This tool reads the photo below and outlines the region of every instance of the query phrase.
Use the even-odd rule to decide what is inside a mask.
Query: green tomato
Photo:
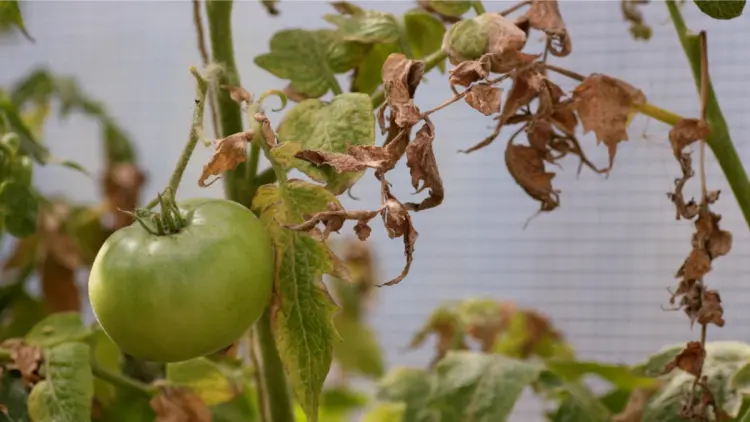
[[[16,156],[15,159],[11,165],[10,173],[12,178],[16,181],[28,187],[31,183],[33,172],[33,162],[30,157],[23,155],[25,156]]]
[[[187,223],[178,233],[160,236],[149,233],[137,222],[114,233],[104,243],[92,264],[88,288],[92,309],[103,330],[122,351],[138,359],[156,362],[173,362],[187,360],[219,351],[238,339],[260,316],[269,303],[272,292],[274,257],[271,240],[261,222],[251,211],[237,203],[222,199],[191,199],[177,204]]]

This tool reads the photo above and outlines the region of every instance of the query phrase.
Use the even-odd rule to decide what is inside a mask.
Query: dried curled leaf
[[[467,104],[487,116],[491,115],[500,111],[501,105],[501,90],[489,84],[484,83],[480,83],[472,86],[467,94],[464,98]]]
[[[248,104],[253,104],[253,95],[242,87],[230,85],[221,85],[220,87],[228,92],[231,99],[241,105],[244,102]]]
[[[451,85],[458,85],[468,87],[474,82],[486,79],[489,76],[491,63],[490,64],[491,54],[485,54],[480,59],[476,60],[465,61],[459,64],[453,69],[449,70],[449,81]]]
[[[618,142],[629,140],[626,130],[634,113],[633,106],[646,102],[645,95],[639,90],[623,81],[601,74],[590,74],[573,92],[574,104],[584,129],[584,134],[594,130],[598,141],[607,144],[610,160],[609,168],[611,169],[615,158]]]
[[[701,371],[706,354],[706,352],[702,345],[699,341],[692,341],[687,343],[686,348],[681,351],[676,357],[665,366],[664,371],[665,374],[671,372],[674,368],[679,368],[697,377],[700,376]]]
[[[505,154],[505,158],[506,164],[511,175],[519,186],[521,186],[528,195],[541,202],[540,211],[551,211],[559,206],[559,192],[553,189],[552,181],[556,173],[546,172],[542,156],[540,156],[538,151],[529,146],[509,144],[506,149]]]
[[[530,9],[515,23],[522,26],[527,20],[529,27],[544,31],[548,36],[550,40],[549,51],[552,55],[559,57],[566,57],[572,50],[572,44],[560,12],[557,0],[533,0]]]
[[[703,295],[701,306],[696,317],[699,324],[704,325],[711,323],[719,327],[723,327],[725,323],[723,316],[723,308],[721,305],[721,299],[719,293],[714,290],[706,290]]]
[[[412,186],[416,189],[416,194],[429,188],[429,196],[419,204],[411,203],[405,204],[406,208],[411,210],[420,211],[438,206],[442,203],[444,196],[444,192],[442,180],[440,176],[432,145],[435,136],[433,123],[427,121],[420,129],[417,133],[413,142],[406,148],[407,164],[410,170]]]
[[[534,99],[535,99],[544,88],[546,79],[542,73],[535,69],[528,69],[518,74],[513,80],[513,83],[505,102],[499,121],[504,124],[509,118],[515,114],[518,109],[529,104]]]
[[[3,341],[0,345],[3,349],[10,350],[12,362],[7,364],[6,368],[10,370],[16,370],[20,372],[22,379],[26,385],[33,386],[42,379],[39,373],[40,366],[43,359],[42,349],[36,346],[32,346],[25,343],[23,339],[14,338]]]
[[[676,123],[670,130],[669,135],[669,139],[675,155],[679,157],[685,147],[690,145],[696,141],[703,139],[705,140],[711,133],[709,125],[704,120],[689,118],[685,118]]]
[[[252,141],[253,134],[250,130],[246,132],[240,132],[215,141],[216,148],[214,153],[208,164],[203,166],[203,170],[197,185],[201,187],[205,187],[209,186],[219,178],[207,183],[206,180],[212,175],[217,175],[226,171],[232,170],[247,159],[247,144]]]
[[[155,422],[212,422],[211,412],[201,399],[201,398],[184,390],[178,389],[167,388],[159,395],[151,399],[150,404],[156,415]]]
[[[414,246],[418,237],[418,233],[413,226],[410,216],[406,207],[391,194],[386,182],[384,181],[382,185],[382,190],[385,208],[381,214],[388,234],[391,239],[401,237],[403,238],[406,261],[406,265],[399,276],[381,285],[382,286],[388,286],[397,284],[405,278],[409,271],[413,258]]]
[[[419,110],[413,102],[414,95],[417,87],[421,81],[425,70],[425,65],[424,61],[419,61],[411,60],[401,53],[391,53],[384,63],[382,69],[382,76],[386,97],[386,104],[390,107],[391,113],[395,115],[395,123],[400,127],[410,126],[418,122],[421,118]]]
[[[721,219],[721,215],[705,210],[701,210],[698,218],[695,222],[696,232],[693,236],[692,242],[694,247],[698,247],[706,251],[712,260],[724,255],[728,254],[732,246],[732,236],[730,232],[720,229],[719,224]]]
[[[254,117],[257,122],[261,123],[261,127],[263,136],[266,143],[269,148],[273,148],[278,144],[276,136],[271,126],[270,120],[265,115],[260,113],[256,113]],[[250,141],[252,141],[252,134],[250,137]]]

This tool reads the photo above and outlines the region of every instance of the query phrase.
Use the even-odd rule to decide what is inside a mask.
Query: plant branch
[[[714,154],[732,190],[745,219],[750,227],[750,181],[731,139],[728,127],[721,110],[709,78],[706,84],[706,121],[710,124],[711,132],[706,141]],[[697,88],[700,89],[701,73],[701,48],[699,36],[688,30],[678,6],[674,0],[667,0],[666,4],[680,42],[691,66]]]
[[[198,47],[203,63],[204,69],[209,63],[209,56],[205,38],[205,34],[201,12],[200,0],[193,0],[193,15]],[[213,128],[214,128],[214,138],[220,138],[218,116],[214,96],[209,96],[209,105]]]
[[[708,54],[705,30],[700,32],[701,54],[701,69],[700,90],[701,104],[700,119],[704,121],[706,120],[707,107],[709,74],[708,73]],[[701,204],[706,204],[707,196],[707,189],[705,165],[706,149],[706,141],[703,139],[700,140],[700,154],[699,152],[700,168],[701,198]]]
[[[266,391],[267,402],[265,404],[271,422],[295,422],[289,387],[284,372],[283,366],[276,348],[271,325],[270,307],[269,306],[255,325],[255,336],[260,353],[262,365],[261,374],[264,384],[262,389]]]
[[[118,373],[113,372],[103,367],[97,361],[92,361],[91,365],[93,374],[97,377],[115,386],[129,389],[140,393],[148,397],[152,397],[158,393],[158,388]]]
[[[189,70],[196,79],[196,92],[195,105],[190,132],[187,141],[179,158],[176,166],[169,181],[168,188],[172,197],[176,198],[177,190],[191,156],[198,142],[203,137],[203,125],[206,95],[208,87],[208,81],[200,74],[195,66],[191,66]],[[146,208],[151,209],[159,203],[159,197],[149,203]]]

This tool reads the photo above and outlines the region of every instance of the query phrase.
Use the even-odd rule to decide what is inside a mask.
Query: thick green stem
[[[220,0],[206,0],[206,8],[212,57],[212,61],[220,66],[222,70],[218,77],[217,83],[213,90],[219,115],[220,135],[224,137],[243,131],[242,114],[240,105],[230,98],[228,91],[218,88],[222,85],[241,86],[239,75],[235,63],[232,34],[231,15],[234,1]],[[245,162],[238,165],[234,170],[226,172],[223,177],[226,197],[249,207],[253,197],[252,184],[246,176],[248,173],[246,167],[249,164]]]
[[[724,173],[744,216],[746,222],[750,227],[750,181],[732,141],[727,124],[722,113],[712,85],[709,79],[707,86],[706,119],[711,128],[711,134],[706,140]],[[687,27],[678,6],[674,0],[667,0],[667,6],[681,44],[691,66],[696,85],[700,92],[701,76],[701,49],[699,36],[691,32]]]
[[[447,55],[442,50],[438,50],[428,56],[424,59],[425,63],[425,74],[431,70],[436,67],[446,59]],[[382,105],[385,100],[385,94],[383,89],[381,89],[372,94],[371,96],[373,107],[375,110]]]
[[[261,366],[260,370],[264,385],[263,386],[268,400],[265,404],[271,422],[291,422],[295,421],[289,388],[285,377],[282,363],[275,345],[271,324],[270,308],[268,308],[255,325],[255,338],[260,352]]]
[[[259,399],[265,402],[273,422],[294,422],[294,413],[285,373],[272,335],[270,317],[267,312],[256,324],[257,343],[262,359],[262,368],[255,368],[260,371],[265,388],[259,389],[261,395]],[[217,84],[226,85],[241,86],[234,58],[231,24],[232,1],[220,0],[207,0],[206,8],[213,62],[217,63],[223,68]],[[252,142],[250,162],[240,164],[234,171],[227,172],[224,177],[225,191],[227,198],[249,207],[257,187],[263,184],[273,182],[273,178],[281,174],[267,171],[256,177],[255,171],[250,172],[245,166],[253,166],[257,169],[258,148],[264,146],[259,142]],[[241,107],[230,98],[227,91],[214,89],[219,116],[222,137],[243,131]],[[287,173],[283,172],[281,179],[285,179]]]
[[[144,383],[126,376],[111,371],[101,366],[96,362],[92,362],[92,371],[95,376],[115,386],[129,389],[135,391],[144,395],[144,396],[151,397],[158,393],[158,388]]]

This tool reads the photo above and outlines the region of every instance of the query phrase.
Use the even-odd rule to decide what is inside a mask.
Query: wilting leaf
[[[727,20],[736,18],[742,15],[746,1],[744,0],[694,0],[697,7],[705,14],[715,19]]]
[[[458,85],[466,87],[470,86],[473,83],[485,79],[489,76],[491,63],[490,64],[491,55],[485,54],[478,60],[465,61],[449,71],[451,85]]]
[[[471,86],[469,93],[464,97],[467,104],[487,116],[491,115],[500,111],[501,105],[501,90],[489,84],[480,83]]]
[[[454,17],[459,17],[467,12],[471,9],[471,0],[428,0],[429,6],[439,14]]]
[[[45,350],[44,373],[45,379],[32,388],[28,401],[29,414],[33,422],[76,422],[90,420],[94,381],[90,365],[90,348],[87,344],[78,342],[61,343]]]
[[[447,306],[442,306],[433,310],[425,324],[415,333],[410,342],[409,348],[415,348],[421,346],[427,339],[429,335],[434,334],[438,337],[435,345],[436,353],[431,362],[431,366],[443,359],[450,350],[466,350],[468,347],[465,341],[465,327],[459,316],[454,310]]]
[[[445,28],[442,22],[431,14],[419,9],[413,9],[404,14],[404,26],[411,48],[413,58],[418,59],[424,58],[441,49],[442,40],[445,33]],[[445,71],[445,64],[443,60],[438,66],[441,71]]]
[[[404,404],[403,417],[402,421],[414,421],[421,420],[420,417],[429,412],[425,407],[432,388],[432,376],[428,372],[421,369],[405,367],[394,367],[377,383],[377,399],[391,403]]]
[[[573,92],[574,103],[585,132],[594,131],[599,142],[604,142],[609,149],[610,163],[610,169],[614,161],[618,142],[629,140],[626,129],[634,113],[634,105],[644,103],[646,99],[643,93],[625,82],[602,74],[592,74],[585,79]]]
[[[518,109],[528,104],[541,93],[545,87],[546,79],[540,72],[535,69],[528,69],[518,74],[513,80],[512,86],[508,94],[500,117],[500,121],[505,122],[516,113]]]
[[[342,40],[369,44],[376,43],[391,43],[397,41],[399,37],[399,31],[398,24],[395,18],[392,14],[370,10],[350,16],[346,16],[331,14],[324,15],[324,20],[336,26],[338,30],[338,35]]]
[[[200,398],[188,392],[178,389],[166,389],[163,393],[153,398],[150,403],[156,415],[155,422],[211,422],[212,419],[210,411]]]
[[[699,119],[685,118],[676,123],[669,131],[669,137],[671,145],[675,154],[679,155],[685,147],[690,145],[696,141],[703,139],[704,140],[709,136],[711,132],[707,122]]]
[[[39,374],[40,365],[42,361],[42,349],[37,346],[27,344],[23,339],[8,339],[1,343],[2,348],[10,351],[10,356],[11,362],[6,365],[6,369],[19,371],[22,381],[28,386],[34,386],[41,378]]]
[[[258,191],[253,201],[252,208],[257,211],[272,237],[276,252],[275,296],[272,301],[272,323],[280,355],[298,401],[311,422],[318,421],[319,396],[325,379],[329,371],[333,355],[333,342],[338,336],[334,327],[332,317],[337,308],[321,281],[323,274],[333,272],[334,268],[330,252],[324,244],[314,239],[308,234],[287,229],[279,225],[299,224],[304,221],[304,215],[328,210],[329,204],[334,203],[341,207],[334,195],[321,187],[299,180],[290,180],[282,189],[274,185],[264,185]]]
[[[559,206],[559,195],[557,191],[553,189],[552,183],[555,173],[546,172],[544,163],[542,158],[534,148],[529,146],[512,144],[507,146],[505,154],[505,158],[506,164],[511,175],[514,179],[526,192],[531,197],[541,202],[541,211],[551,211]]]
[[[413,142],[408,145],[406,150],[407,160],[407,165],[410,169],[412,186],[416,189],[416,194],[429,188],[429,197],[418,204],[410,203],[405,204],[407,208],[420,211],[434,207],[438,205],[442,202],[444,195],[443,186],[436,161],[432,146],[435,135],[433,125],[427,121],[417,133]]]
[[[216,149],[209,162],[203,168],[198,184],[201,187],[206,187],[213,183],[213,181],[207,184],[206,181],[210,176],[219,174],[226,171],[232,170],[241,163],[246,161],[247,157],[247,146],[252,140],[253,136],[253,132],[240,132],[215,141]]]
[[[393,279],[383,284],[382,286],[396,285],[405,278],[409,271],[413,260],[414,246],[418,237],[418,233],[412,224],[410,215],[406,207],[391,194],[386,183],[382,187],[385,211],[381,214],[387,231],[388,236],[392,239],[401,237],[403,239],[406,264],[400,275]]]
[[[360,92],[370,95],[382,84],[382,65],[390,54],[400,52],[400,48],[397,42],[389,44],[375,44],[370,50],[367,55],[358,66],[353,77],[352,84],[352,92]]]
[[[296,29],[278,31],[270,41],[270,52],[255,57],[255,63],[262,68],[281,78],[290,80],[293,91],[310,98],[318,98],[330,90],[336,73],[346,72],[356,66],[364,57],[367,51],[364,44],[337,40],[334,30],[322,30],[312,31]]]
[[[453,25],[447,32],[443,40],[442,49],[448,56],[454,66],[468,60],[478,60],[485,54],[490,54],[493,72],[503,73],[512,69],[523,61],[519,55],[526,42],[526,34],[510,20],[498,14],[492,13],[486,13],[471,19],[465,19]]]
[[[349,146],[369,146],[375,143],[375,125],[371,101],[368,95],[358,93],[349,93],[336,96],[329,104],[313,99],[304,101],[296,105],[286,113],[278,128],[278,137],[282,143],[295,142],[303,144],[301,148],[325,152],[345,153]],[[310,163],[295,159],[292,164],[313,179],[327,184],[326,188],[336,195],[343,193],[362,176],[363,172],[338,173],[329,167],[317,167]]]
[[[704,361],[706,352],[700,342],[692,341],[687,343],[686,348],[681,352],[670,362],[665,366],[664,371],[669,372],[675,368],[679,368],[695,376],[700,376],[701,369]]]
[[[88,328],[84,327],[82,322],[80,313],[76,312],[63,312],[50,315],[38,323],[26,334],[25,339],[27,343],[47,348],[55,346],[62,343],[80,341],[86,338],[91,332]]]
[[[507,358],[499,355],[489,355],[470,352],[456,351],[450,353],[437,365],[433,391],[430,397],[429,406],[439,411],[443,420],[472,420],[478,422],[493,422],[506,420],[525,388],[539,377],[541,368],[534,364]]]
[[[245,89],[243,87],[230,85],[222,85],[219,87],[227,91],[228,91],[230,98],[234,101],[239,104],[245,103],[249,104],[253,103],[253,95]]]
[[[184,388],[188,390],[193,394],[199,397],[206,406],[211,406],[230,401],[238,392],[236,387],[232,381],[222,371],[218,363],[205,358],[198,358],[186,361],[168,364],[166,370],[166,378],[172,385]]]
[[[527,21],[530,27],[544,31],[552,41],[549,51],[553,56],[563,57],[569,55],[572,49],[571,41],[567,32],[564,22],[560,13],[557,0],[534,0],[525,15],[520,18],[521,21]]]
[[[391,108],[391,123],[403,128],[417,123],[421,118],[419,110],[413,101],[416,89],[421,81],[425,70],[425,62],[407,59],[402,53],[395,53],[390,55],[383,64],[382,74],[385,91],[386,103],[379,110],[379,122],[382,129],[384,124],[380,121],[386,105]]]
[[[0,31],[4,31],[13,26],[17,27],[20,31],[28,40],[33,42],[35,41],[27,31],[24,22],[20,9],[18,0],[5,0],[0,3]]]

